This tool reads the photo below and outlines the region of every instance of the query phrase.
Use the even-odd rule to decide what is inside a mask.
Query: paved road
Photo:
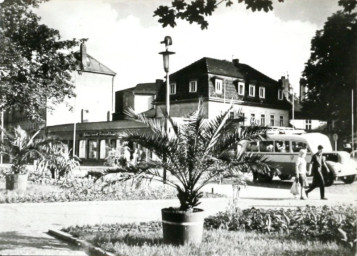
[[[155,220],[160,220],[160,208],[179,205],[177,199],[171,200],[139,201],[120,201],[53,203],[0,204],[0,255],[85,255],[82,251],[67,244],[57,240],[46,234],[48,229],[58,229],[72,225],[79,225],[103,223],[130,222],[135,222]],[[352,204],[357,206],[357,184],[347,185],[339,183],[327,189],[328,201],[319,200],[319,193],[318,189],[312,192],[308,200],[295,200],[289,192],[290,182],[284,182],[276,180],[269,184],[257,184],[242,188],[238,204],[242,208],[253,207],[288,207],[303,206],[307,204],[314,205],[324,205]],[[227,208],[230,198],[220,198],[216,199],[203,199],[201,207],[206,210],[206,214],[210,215]],[[211,184],[206,187],[206,192],[212,190],[217,193],[232,195],[232,188],[230,184]]]

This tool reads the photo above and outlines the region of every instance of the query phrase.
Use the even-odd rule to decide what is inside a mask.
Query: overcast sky
[[[249,65],[277,80],[283,75],[289,74],[291,82],[298,92],[298,83],[306,61],[310,55],[310,42],[317,29],[321,29],[327,18],[338,9],[337,0],[285,0],[285,4],[274,1],[274,11],[268,13],[247,11],[244,5],[235,3],[231,8],[221,7],[208,19],[209,23],[208,30],[201,30],[198,25],[181,22],[174,28],[162,28],[153,15],[153,11],[161,4],[170,0],[52,0],[41,5],[37,12],[42,18],[42,22],[51,27],[59,30],[63,38],[67,39],[76,38],[88,38],[87,47],[88,53],[113,70],[117,73],[115,80],[115,90],[132,87],[139,83],[150,82],[164,78],[161,55],[157,54],[165,48],[160,42],[166,35],[170,35],[174,41],[170,49],[177,53],[170,58],[170,72],[174,72],[203,57],[209,57],[228,60],[238,58],[241,62]]]

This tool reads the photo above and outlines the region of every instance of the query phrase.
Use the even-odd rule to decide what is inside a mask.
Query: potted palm
[[[172,244],[200,243],[202,238],[204,211],[197,208],[203,195],[201,190],[204,186],[218,177],[241,177],[241,172],[251,170],[250,166],[263,172],[270,171],[268,164],[255,156],[235,152],[238,141],[258,136],[261,129],[239,127],[244,118],[241,114],[237,119],[229,119],[229,113],[232,107],[212,120],[207,120],[204,114],[201,100],[200,99],[197,110],[183,118],[180,122],[175,122],[171,117],[164,113],[165,120],[147,118],[143,115],[131,115],[148,126],[148,131],[128,130],[122,135],[122,140],[136,143],[154,152],[156,158],[146,161],[142,161],[135,166],[122,167],[116,171],[125,173],[130,177],[150,179],[162,181],[176,189],[180,205],[177,209],[173,207],[162,209],[162,218],[164,242]],[[165,127],[165,121],[170,128],[170,133]],[[167,177],[163,170],[167,172]]]
[[[27,185],[28,171],[29,171],[27,165],[31,159],[35,159],[37,157],[42,157],[42,153],[38,149],[35,140],[40,131],[37,132],[31,136],[24,130],[19,126],[14,128],[14,132],[12,135],[4,130],[5,138],[4,142],[0,144],[0,154],[6,155],[9,157],[11,165],[10,171],[6,176],[6,189],[11,190],[16,190],[22,192],[26,190]]]

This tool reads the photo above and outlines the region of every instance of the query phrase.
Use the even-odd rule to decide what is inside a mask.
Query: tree
[[[79,40],[62,40],[58,31],[40,23],[40,17],[35,14],[32,10],[45,0],[5,0],[0,6],[0,19],[1,25],[0,36],[1,40],[0,45],[0,110],[7,110],[11,108],[15,108],[25,113],[28,117],[40,119],[43,110],[47,103],[52,103],[48,105],[55,105],[61,102],[67,97],[74,97],[74,85],[71,79],[71,72],[76,69],[76,61],[73,54],[73,48],[79,44]]]
[[[337,132],[344,134],[348,134],[351,126],[351,90],[354,89],[356,94],[357,79],[356,75],[357,67],[357,21],[356,17],[357,13],[347,5],[343,11],[339,11],[328,18],[322,30],[317,31],[315,36],[311,42],[311,56],[306,64],[302,75],[301,84],[308,88],[307,98],[303,103],[303,111],[312,114],[317,113],[321,119],[337,121]]]
[[[224,4],[227,8],[234,4],[232,0],[194,0],[190,2],[192,3],[187,3],[183,0],[174,0],[171,2],[171,6],[159,6],[154,12],[154,16],[158,16],[159,18],[158,22],[162,24],[163,28],[170,24],[171,28],[176,26],[176,19],[180,19],[188,21],[190,24],[195,23],[201,26],[201,29],[208,29],[208,23],[205,18],[213,13],[219,5]],[[246,8],[254,11],[258,10],[259,11],[263,10],[266,12],[273,10],[273,5],[272,0],[238,0],[238,4],[244,2]],[[283,2],[285,0],[278,0],[279,2]]]
[[[137,178],[152,179],[161,181],[165,180],[163,175],[162,168],[166,169],[169,174],[166,180],[166,184],[176,189],[180,203],[180,210],[186,211],[191,210],[198,205],[202,195],[201,188],[217,177],[234,177],[243,183],[241,172],[255,171],[262,174],[271,175],[275,172],[261,156],[253,155],[248,155],[242,152],[232,153],[240,141],[258,138],[266,131],[259,127],[249,127],[237,129],[245,118],[241,115],[236,119],[228,119],[232,107],[211,120],[204,119],[203,105],[200,99],[197,110],[187,116],[181,121],[177,123],[164,112],[165,120],[148,118],[140,114],[136,117],[149,127],[149,131],[129,130],[122,134],[121,140],[135,143],[154,152],[158,159],[140,162],[134,166],[124,167],[107,171],[110,173],[121,172],[124,179],[133,177]],[[164,123],[168,121],[172,131],[168,134]]]
[[[188,21],[190,24],[195,23],[201,26],[201,29],[208,29],[208,23],[206,19],[207,16],[211,16],[216,9],[217,9],[219,5],[224,5],[224,3],[227,8],[233,5],[233,0],[194,0],[189,3],[186,3],[185,0],[172,0],[170,5],[162,5],[157,8],[154,12],[154,16],[158,16],[159,18],[158,22],[162,24],[163,27],[169,26],[174,27],[177,25],[175,20],[180,19]],[[253,11],[263,11],[267,12],[273,10],[273,0],[235,0],[239,3],[245,4],[247,9],[251,9]],[[339,0],[339,4],[347,11],[353,10],[357,4],[357,0]],[[284,2],[284,0],[276,0],[279,2]]]

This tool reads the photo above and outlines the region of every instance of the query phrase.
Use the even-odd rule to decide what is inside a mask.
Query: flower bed
[[[339,245],[335,242],[308,241],[292,238],[286,234],[270,233],[272,234],[255,232],[236,231],[232,232],[224,229],[213,229],[205,230],[203,236],[203,241],[201,245],[172,246],[163,244],[162,237],[162,227],[160,222],[147,222],[149,223],[131,224],[118,224],[72,227],[63,230],[78,238],[85,240],[107,251],[120,255],[132,256],[141,255],[171,256],[202,255],[280,255],[345,255],[354,255],[350,249]]]
[[[356,249],[357,234],[357,222],[356,209],[351,206],[345,206],[331,207],[325,206],[321,207],[307,206],[303,208],[291,209],[258,209],[254,208],[246,209],[242,211],[237,208],[218,213],[218,214],[205,219],[205,227],[208,229],[223,229],[231,231],[246,230],[253,230],[262,233],[274,233],[287,234],[291,237],[307,241],[315,240],[324,241],[333,241],[351,248]]]
[[[24,203],[29,202],[33,203],[48,202],[60,202],[83,201],[99,201],[122,200],[144,200],[167,199],[177,198],[175,189],[158,184],[153,184],[147,183],[145,184],[126,182],[111,184],[105,181],[96,181],[90,178],[74,178],[76,179],[53,180],[47,179],[41,180],[41,184],[33,183],[29,184],[29,189],[25,193],[21,194],[12,191],[8,191],[4,189],[0,190],[0,203]],[[217,194],[205,193],[203,197],[224,197],[221,195]]]

